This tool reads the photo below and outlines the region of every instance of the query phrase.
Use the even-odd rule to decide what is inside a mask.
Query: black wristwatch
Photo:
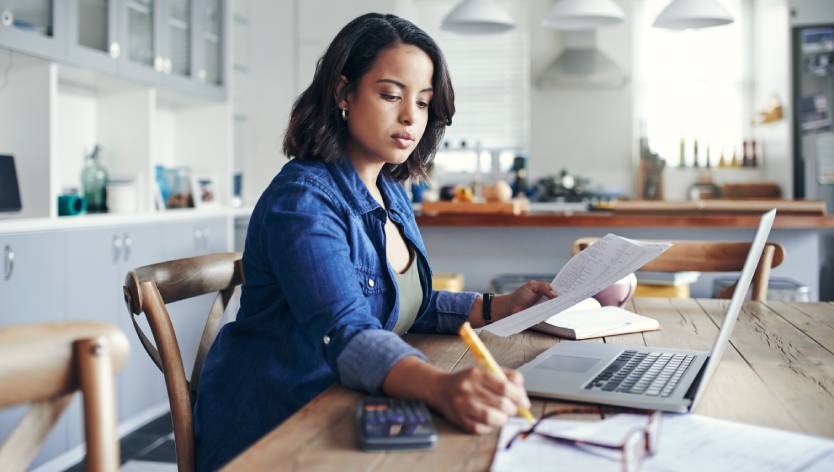
[[[483,319],[486,324],[488,324],[492,322],[491,310],[492,300],[495,294],[490,292],[486,292],[482,294],[483,298],[482,313]]]

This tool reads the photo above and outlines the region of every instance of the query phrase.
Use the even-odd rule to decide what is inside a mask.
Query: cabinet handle
[[[113,237],[112,246],[113,262],[116,263],[118,262],[122,253],[123,243],[122,238],[118,234],[114,234]]]
[[[205,81],[207,77],[207,73],[205,69],[200,69],[197,74],[200,81]]]
[[[13,251],[9,245],[6,245],[4,249],[4,280],[7,281],[11,278],[14,268],[14,260],[15,256]]]
[[[203,231],[204,235],[203,236],[203,246],[206,250],[207,249],[209,245],[209,240],[210,232],[208,228],[204,226]]]
[[[124,248],[123,257],[123,261],[128,261],[131,255],[131,251],[133,242],[129,234],[123,233],[122,237],[123,241]]]
[[[165,73],[167,74],[171,74],[172,70],[172,61],[169,57],[164,59],[164,63]]]
[[[120,57],[120,44],[117,42],[112,42],[110,45],[109,52],[112,58],[117,59]]]
[[[12,11],[8,9],[4,9],[0,14],[0,23],[4,26],[13,26],[14,16]]]
[[[194,240],[195,248],[200,248],[201,246],[201,241],[203,238],[203,233],[201,229],[199,228],[195,228],[194,233]]]
[[[160,56],[156,56],[154,59],[154,69],[158,72],[164,72],[164,60],[165,59]]]

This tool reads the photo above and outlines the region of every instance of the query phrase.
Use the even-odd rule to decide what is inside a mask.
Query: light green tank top
[[[423,294],[418,267],[416,255],[414,250],[409,244],[410,263],[403,274],[395,272],[395,281],[398,287],[399,303],[399,316],[393,331],[400,335],[404,335],[409,330],[416,318],[422,303]]]

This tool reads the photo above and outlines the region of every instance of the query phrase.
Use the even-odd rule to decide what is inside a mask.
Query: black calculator
[[[437,434],[432,421],[430,412],[422,402],[414,400],[406,400],[383,397],[366,397],[358,405],[356,415],[356,422],[360,446],[365,451],[382,451],[424,449],[433,447],[437,441]]]

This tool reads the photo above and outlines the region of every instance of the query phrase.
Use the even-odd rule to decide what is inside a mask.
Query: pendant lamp
[[[555,29],[566,30],[586,30],[620,23],[624,21],[625,15],[622,9],[612,0],[559,0],[553,4],[547,15],[542,21],[543,26]]]
[[[515,27],[515,22],[512,17],[492,0],[462,0],[444,19],[441,25],[441,29],[462,34],[493,34],[505,32]]]
[[[653,23],[654,27],[674,30],[697,29],[726,25],[734,21],[730,14],[718,0],[674,0],[663,9]]]

